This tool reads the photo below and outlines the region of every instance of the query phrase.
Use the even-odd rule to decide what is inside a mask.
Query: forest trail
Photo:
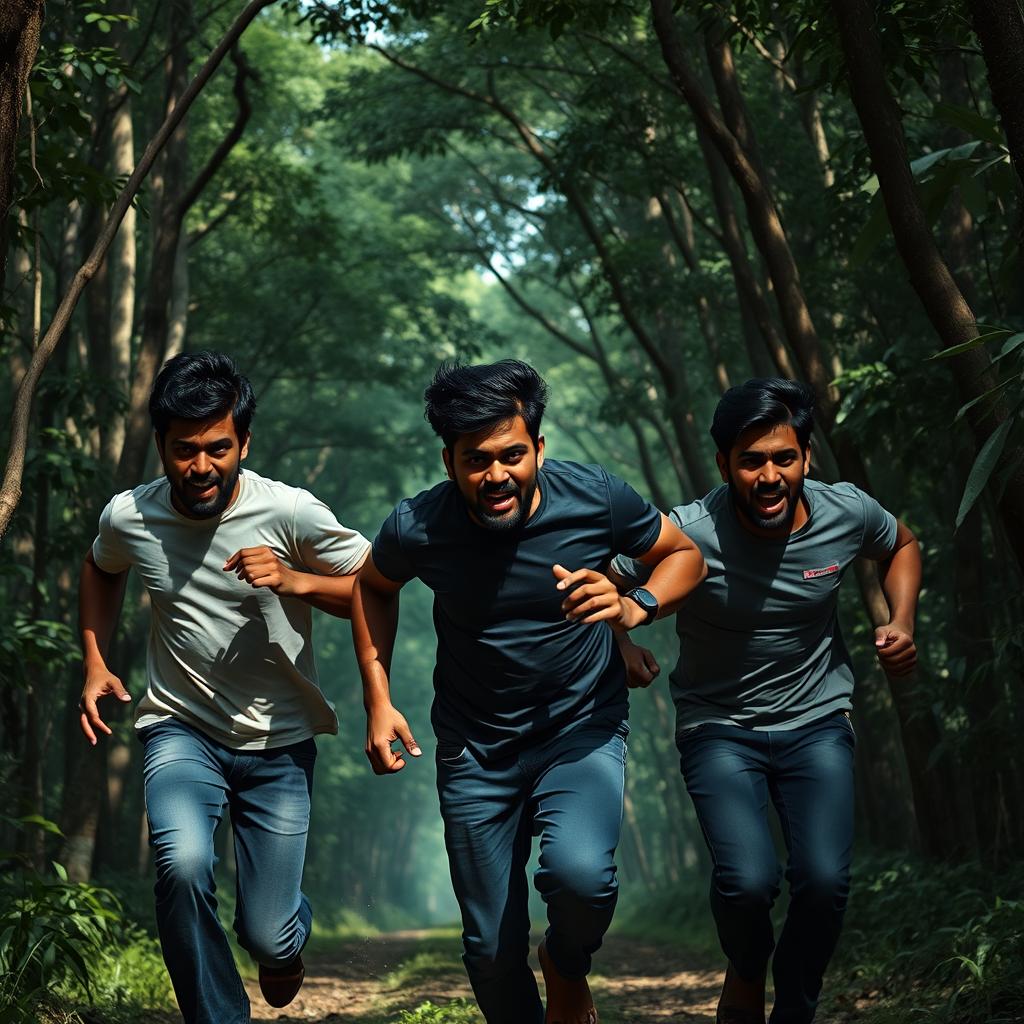
[[[414,1010],[427,1001],[441,1007],[455,999],[472,997],[459,956],[457,940],[435,940],[432,933],[405,932],[347,942],[329,953],[311,954],[307,959],[307,977],[301,993],[287,1009],[275,1010],[264,1004],[255,982],[247,982],[254,1021],[275,1021],[286,1024],[315,1021],[325,1024],[371,1024],[398,1019],[402,1010]],[[590,980],[603,1024],[654,1024],[658,1022],[712,1022],[721,981],[719,970],[687,962],[693,958],[668,946],[641,943],[628,937],[611,936],[602,949]],[[471,1019],[462,1012],[457,1018],[460,1023]],[[535,954],[532,962],[540,980]]]
[[[460,943],[456,937],[440,938],[437,933],[409,931],[350,941],[307,957],[307,977],[301,993],[287,1009],[273,1010],[262,1001],[256,981],[247,981],[254,1021],[274,1021],[280,1024],[387,1024],[398,1021],[463,1024],[483,1022],[473,1008],[457,1008],[448,1013],[428,1011],[403,1019],[402,1011],[414,1011],[427,1002],[440,1009],[455,1000],[473,998],[459,957]],[[631,937],[614,935],[605,940],[590,980],[603,1024],[713,1024],[722,975],[718,966],[670,945],[641,942]],[[827,1001],[818,1012],[823,1024],[852,1024],[865,1002],[837,992],[837,999]],[[532,964],[540,982],[541,977],[534,952]]]

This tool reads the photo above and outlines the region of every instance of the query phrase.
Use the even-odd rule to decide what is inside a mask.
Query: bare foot
[[[753,983],[741,977],[730,962],[727,967],[722,993],[717,1008],[717,1024],[763,1024],[765,1017],[765,995],[766,973]]]
[[[545,1024],[598,1024],[598,1015],[586,977],[571,980],[563,978],[556,970],[547,952],[546,941],[542,940],[538,948],[538,956],[545,981],[547,1002]]]

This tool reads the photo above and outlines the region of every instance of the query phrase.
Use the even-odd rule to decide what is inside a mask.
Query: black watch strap
[[[658,613],[660,606],[656,597],[647,589],[640,587],[636,587],[625,594],[624,596],[632,600],[640,606],[645,612],[646,616],[642,624],[649,624],[654,621]]]

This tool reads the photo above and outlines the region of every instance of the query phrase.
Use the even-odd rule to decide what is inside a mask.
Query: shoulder
[[[703,497],[687,504],[674,507],[669,514],[670,518],[683,530],[692,532],[705,526],[713,529],[713,517],[728,507],[728,485],[722,484]]]
[[[817,513],[819,507],[841,514],[863,516],[866,502],[872,500],[869,495],[853,483],[842,481],[831,484],[809,478],[804,480],[804,488]]]
[[[400,516],[416,519],[428,520],[434,515],[444,510],[454,496],[455,486],[451,480],[444,480],[414,496],[403,499],[395,507],[395,513]]]
[[[290,511],[299,500],[316,501],[315,496],[305,489],[265,477],[251,470],[243,469],[242,474],[243,487],[248,491],[248,500],[265,503],[272,507],[279,508],[286,505]]]
[[[609,481],[617,479],[607,472],[602,466],[595,464],[582,464],[563,460],[546,459],[541,470],[543,477],[570,488],[575,487],[591,487],[598,485],[605,487]]]
[[[168,505],[168,480],[163,476],[131,489],[117,493],[110,500],[104,510],[104,517],[114,529],[123,528],[141,517],[155,505],[162,507]]]

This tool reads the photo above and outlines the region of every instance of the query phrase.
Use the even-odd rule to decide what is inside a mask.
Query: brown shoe
[[[282,1008],[292,1002],[302,985],[305,973],[304,965],[301,956],[285,966],[278,969],[259,965],[259,984],[262,995],[269,1005],[276,1008]]]

